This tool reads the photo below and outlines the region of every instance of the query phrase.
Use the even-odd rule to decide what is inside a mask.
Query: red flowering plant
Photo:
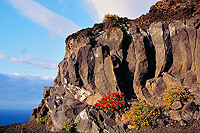
[[[114,93],[108,94],[110,95],[106,98],[102,98],[100,102],[99,99],[95,105],[96,108],[99,109],[107,110],[112,111],[116,110],[118,111],[125,108],[126,105],[124,93],[122,91],[121,95],[118,93],[112,92]]]

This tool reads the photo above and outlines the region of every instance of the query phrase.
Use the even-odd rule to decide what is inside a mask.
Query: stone
[[[193,116],[196,110],[197,110],[197,107],[195,103],[196,102],[190,101],[188,102],[184,105],[182,110],[180,111],[182,111],[181,115],[183,120],[188,121],[192,121],[193,120]]]
[[[186,27],[184,23],[185,22],[179,21],[175,21],[169,24],[170,37],[172,45],[173,65],[172,63],[170,70],[169,68],[169,73],[173,75],[179,75],[183,76],[189,69],[190,71],[190,69],[192,65],[192,55],[190,47],[189,39],[187,32],[185,28]]]
[[[140,33],[135,33],[134,35],[134,31],[130,31],[133,35],[132,34],[134,44],[136,60],[137,60],[135,68],[134,78],[133,85],[134,90],[138,98],[142,97],[141,89],[140,89],[144,81],[144,75],[148,73],[148,60],[146,55],[145,46],[144,42],[143,41],[145,37]],[[134,30],[133,28],[132,30]]]
[[[94,105],[98,102],[97,101],[102,99],[103,98],[101,94],[100,93],[96,93],[93,95],[91,95],[87,98],[86,103],[90,105]]]
[[[101,131],[101,130],[97,125],[97,123],[96,125],[94,121],[93,120],[92,125],[91,133],[97,133]]]
[[[194,113],[197,109],[197,107],[195,103],[196,102],[190,101],[188,102],[187,102],[184,106],[182,110],[183,111],[190,114],[190,116],[193,116]]]
[[[195,47],[196,45],[195,51],[194,55],[195,53],[194,61],[195,59],[195,69],[196,67],[195,71],[197,78],[197,82],[200,83],[200,71],[199,67],[200,63],[200,45],[199,47],[200,41],[200,35],[199,37],[200,33],[200,28],[198,28],[196,32],[196,42]]]
[[[171,105],[171,109],[176,110],[183,108],[182,107],[182,105],[180,101],[176,101]]]
[[[192,121],[193,119],[193,114],[191,113],[186,112],[182,111],[181,115],[183,120],[188,121]]]
[[[45,99],[43,99],[40,103],[38,107],[38,108],[33,109],[31,113],[30,119],[28,120],[32,121],[36,120],[35,119],[40,117],[41,115],[43,117],[47,115],[49,111],[49,110],[45,103]]]
[[[117,124],[117,125],[122,126],[124,125],[122,121],[122,118],[117,112],[115,120]]]
[[[48,108],[51,113],[51,118],[56,131],[60,131],[62,130],[65,123],[66,123],[67,119],[71,119],[75,120],[75,119],[80,112],[86,108],[86,104],[83,103],[78,100],[69,98],[62,98],[61,96],[55,95],[53,95],[49,97],[48,96],[46,104]]]
[[[89,133],[92,129],[92,124],[89,120],[88,115],[86,111],[86,109],[84,109],[84,110],[80,112],[80,114],[76,117],[75,122],[77,124],[76,128],[78,132],[80,132]]]
[[[180,121],[182,118],[181,114],[182,112],[178,110],[177,111],[171,110],[170,109],[169,114],[171,119],[175,120]]]
[[[91,46],[89,45],[85,45],[87,46],[84,46],[79,49],[77,57],[78,65],[79,71],[78,69],[80,77],[83,83],[85,88],[87,88],[88,84],[88,75],[89,77],[88,73],[89,75],[88,70],[89,66],[88,65],[88,60],[93,61],[94,63],[93,51],[91,50]],[[93,56],[88,59],[88,57],[91,53]]]
[[[188,125],[187,124],[184,120],[182,120],[178,123],[180,123],[180,126],[184,127]]]
[[[162,78],[163,77],[158,77],[160,78],[155,78],[148,80],[147,80],[146,84],[145,88],[146,87],[151,95],[157,95],[158,96],[163,93],[165,88],[166,88],[166,85]]]
[[[50,96],[50,89],[53,87],[44,87],[43,97],[46,98],[49,96]]]
[[[118,90],[114,89],[118,87],[117,82],[117,81],[114,71],[113,64],[111,58],[111,56],[107,57],[106,57],[104,61],[104,72],[107,80],[110,85],[110,89],[108,88],[105,90],[109,90],[109,93],[105,94],[108,95],[111,93],[113,92],[111,91],[116,91]],[[104,92],[103,89],[102,92]]]
[[[120,46],[124,38],[123,38],[124,36],[123,31],[121,29],[114,27],[109,30],[107,30],[96,39],[98,42],[99,43],[103,44],[105,47],[105,45],[109,47],[110,55],[114,54],[116,50],[120,49]]]
[[[185,76],[183,83],[185,86],[189,86],[194,83],[196,82],[197,78],[196,79],[196,74],[194,74],[194,73],[190,71],[186,73]]]
[[[110,127],[116,126],[116,122],[112,119],[111,118],[107,118],[106,120],[105,118],[105,124]]]
[[[193,26],[195,25],[194,22],[189,20],[190,21],[186,21],[186,30],[188,34],[189,43],[191,48],[192,58],[192,65],[191,70],[194,71],[195,71],[196,67],[195,62],[195,58],[199,58],[194,56],[196,55],[195,54],[196,50],[195,52],[196,47],[195,49],[196,45],[196,39],[197,35],[196,28]]]
[[[200,112],[199,111],[195,111],[194,116],[193,114],[193,119],[198,120],[200,119]]]
[[[151,35],[152,41],[154,45],[155,49],[156,57],[156,66],[155,77],[157,78],[160,74],[168,69],[172,63],[172,58],[171,41],[169,31],[168,24],[163,22],[157,22],[159,23],[155,23],[150,26],[149,31]]]
[[[131,73],[134,74],[135,70],[135,67],[136,63],[135,65],[136,59],[136,54],[135,56],[134,45],[132,41],[131,43],[127,52],[128,52],[127,58],[126,61],[128,62],[128,66]]]
[[[167,73],[163,73],[162,76],[163,74],[163,80],[165,83],[167,87],[168,88],[172,88],[176,86],[181,86],[182,85],[180,80],[173,76]]]

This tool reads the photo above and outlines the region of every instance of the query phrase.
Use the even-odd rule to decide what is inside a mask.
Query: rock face
[[[136,25],[137,20],[133,21],[126,19],[120,19],[115,21],[102,24],[95,24],[93,28],[82,30],[70,36],[66,40],[66,51],[64,59],[59,63],[57,77],[55,78],[53,87],[46,87],[44,90],[44,98],[41,104],[32,114],[31,119],[37,118],[40,113],[41,108],[46,109],[46,113],[50,115],[53,124],[52,126],[54,131],[61,131],[67,119],[71,118],[78,123],[77,128],[79,132],[98,132],[102,131],[119,132],[123,131],[123,124],[116,125],[120,122],[120,115],[114,114],[109,114],[109,112],[95,112],[92,107],[97,101],[113,92],[124,92],[127,99],[142,99],[158,107],[162,106],[162,97],[164,89],[176,86],[185,86],[194,97],[193,102],[184,106],[182,110],[188,110],[183,112],[172,110],[170,113],[174,118],[180,120],[184,117],[184,120],[190,117],[188,114],[195,113],[196,109],[196,105],[200,105],[200,29],[200,20],[197,10],[194,18],[183,20],[174,20],[168,21],[152,22],[150,26],[141,27]],[[178,103],[174,108],[177,109],[181,108]],[[193,110],[189,110],[190,106]],[[153,11],[154,6],[150,11]]]

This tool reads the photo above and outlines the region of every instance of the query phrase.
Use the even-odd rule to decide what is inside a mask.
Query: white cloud
[[[55,13],[52,11],[46,8],[37,2],[33,0],[8,0],[11,4],[14,7],[20,11],[20,13],[32,21],[50,30],[51,32],[61,34],[59,35],[66,36],[75,32],[81,28],[68,19]]]
[[[29,75],[25,75],[25,76],[18,73],[15,73],[11,74],[7,74],[5,75],[11,78],[17,79],[18,78],[24,78],[29,80],[30,81],[34,81],[38,80],[37,81],[41,80],[45,81],[44,80],[48,81],[46,80],[52,81],[56,78],[55,77],[43,76],[39,76]]]
[[[15,62],[22,62],[25,61],[21,58],[10,57],[9,60]]]
[[[6,55],[2,53],[1,52],[0,50],[0,59],[7,58],[7,55]]]
[[[0,59],[4,59],[2,58],[8,59],[13,62],[16,62],[25,64],[36,67],[39,67],[43,69],[55,69],[57,68],[57,64],[54,61],[45,59],[39,59],[26,54],[24,54],[17,58],[18,57],[9,56],[2,53],[1,52],[0,50]]]
[[[8,55],[8,59],[13,62],[17,62],[22,63],[33,66],[39,67],[43,69],[55,69],[57,68],[57,64],[53,61],[52,60],[40,59],[33,57],[29,55],[23,55],[18,58],[14,57],[9,57]]]
[[[20,76],[19,73],[13,73],[14,76]]]
[[[102,19],[104,15],[108,13],[112,14],[116,14],[120,16],[121,17],[126,17],[131,18],[133,19],[138,17],[143,14],[147,13],[150,8],[151,4],[152,5],[159,0],[86,0],[93,5],[92,7],[96,10],[98,15],[100,19]]]
[[[41,76],[41,79],[44,80],[51,80],[55,78],[55,77],[43,76]]]

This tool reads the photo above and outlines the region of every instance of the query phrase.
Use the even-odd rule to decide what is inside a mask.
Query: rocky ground
[[[180,124],[176,123],[172,123],[167,126],[163,127],[159,127],[153,128],[149,127],[138,130],[127,130],[127,133],[200,133],[200,120],[196,121],[194,121],[186,126],[187,127],[181,127]],[[24,122],[26,123],[14,124],[5,126],[1,126],[0,129],[0,133],[53,133],[45,129],[45,125],[37,125],[36,122]]]
[[[9,125],[3,126],[0,127],[0,133],[35,133],[33,132],[37,133],[35,132],[40,133],[38,132],[44,133],[48,133],[48,131],[46,131],[45,125],[37,125],[36,121],[34,122],[33,120],[32,122],[28,122],[16,124]]]

